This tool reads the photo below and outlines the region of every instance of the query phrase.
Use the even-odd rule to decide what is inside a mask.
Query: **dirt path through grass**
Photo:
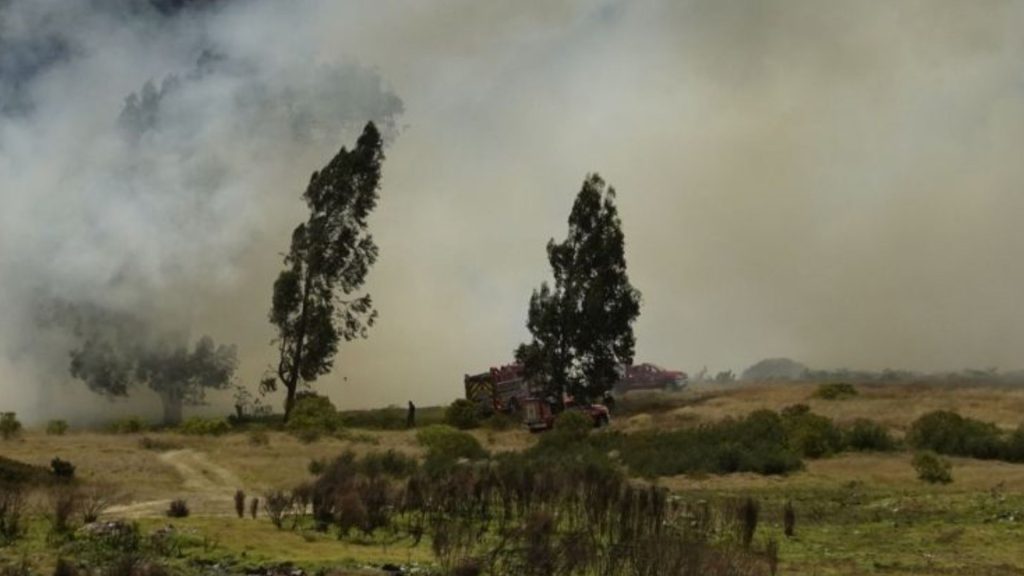
[[[211,461],[204,453],[191,449],[182,449],[165,452],[159,455],[160,461],[172,467],[182,480],[181,493],[175,497],[185,499],[193,513],[205,515],[222,515],[233,514],[233,499],[235,491],[243,487],[242,483],[235,473]],[[105,513],[111,516],[133,518],[164,516],[172,498],[167,499],[133,502],[108,508]]]

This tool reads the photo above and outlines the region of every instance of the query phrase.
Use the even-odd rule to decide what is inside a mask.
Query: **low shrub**
[[[476,438],[469,433],[444,425],[433,425],[420,429],[417,433],[417,442],[427,450],[427,468],[437,469],[449,466],[461,459],[473,460],[485,458],[489,455]]]
[[[1024,462],[1024,424],[1022,424],[1006,439],[1003,451],[1003,458],[1008,461],[1013,462]]]
[[[292,499],[288,494],[280,490],[276,490],[265,494],[264,501],[264,510],[274,526],[281,530],[283,522],[286,513],[292,504]]]
[[[15,486],[5,486],[0,492],[0,545],[10,544],[17,540],[23,535],[26,528],[24,520],[26,509],[26,501],[23,491]]]
[[[654,430],[630,434],[598,434],[591,437],[591,442],[599,441],[605,450],[618,450],[622,461],[635,473],[645,477],[668,476],[689,473],[715,473],[752,472],[769,475],[784,474],[802,467],[799,455],[789,446],[782,417],[770,410],[758,410],[741,419],[729,419],[692,428],[665,432]]]
[[[69,427],[68,423],[64,420],[61,419],[49,420],[45,430],[47,435],[62,436],[68,431]]]
[[[16,438],[22,432],[22,423],[18,420],[15,412],[4,412],[0,414],[0,436],[4,440],[10,440]]]
[[[515,428],[518,424],[516,419],[504,413],[496,413],[483,420],[482,425],[486,428],[493,431],[503,431]]]
[[[405,478],[414,474],[418,468],[418,461],[412,457],[390,449],[385,452],[370,452],[363,456],[359,463],[359,468],[362,473],[370,477],[374,477],[382,474],[397,478]]]
[[[859,394],[855,387],[848,383],[827,383],[820,385],[814,393],[814,397],[826,400],[841,400],[854,397]]]
[[[183,434],[189,435],[206,436],[217,436],[225,434],[231,431],[231,427],[227,420],[222,418],[213,418],[191,417],[186,420],[178,427],[178,431]]]
[[[335,407],[327,397],[311,393],[305,393],[298,396],[286,425],[287,430],[304,442],[312,442],[326,435],[335,435],[343,430],[342,420]]]
[[[259,429],[252,429],[247,434],[248,441],[251,446],[258,447],[268,446],[270,443],[270,436],[265,430]]]
[[[55,478],[66,480],[74,479],[75,467],[71,462],[63,460],[59,458],[55,458],[51,460],[51,471]]]
[[[166,439],[153,438],[148,436],[144,436],[139,439],[139,444],[142,449],[160,452],[182,449],[184,447],[181,443]]]
[[[445,424],[461,430],[465,430],[477,428],[480,424],[480,420],[476,405],[472,402],[466,399],[460,398],[452,402],[445,412]]]
[[[947,484],[952,482],[951,465],[949,461],[940,457],[933,452],[925,451],[915,455],[912,461],[912,464],[917,474],[918,479],[930,483],[936,483]]]
[[[22,462],[0,456],[0,488],[5,488],[9,486],[14,487],[26,485],[39,485],[46,484],[52,480],[52,476],[46,468],[39,466],[30,465]],[[0,493],[4,490],[0,489]]]
[[[787,501],[784,507],[783,513],[784,535],[788,538],[792,538],[795,534],[795,530],[796,514],[795,509],[791,501]]]
[[[819,458],[840,452],[843,448],[843,437],[840,431],[829,418],[811,413],[804,405],[798,405],[783,410],[782,419],[788,446],[793,450],[804,457],[813,458]]]
[[[111,433],[120,434],[132,434],[144,432],[149,428],[148,424],[140,418],[133,416],[116,420],[108,425],[108,429]]]
[[[907,443],[918,450],[927,450],[942,454],[972,457],[982,459],[993,459],[1002,457],[1006,452],[1006,445],[998,428],[993,424],[965,417],[950,411],[934,411],[921,416],[911,426],[907,435]]]
[[[166,516],[173,518],[184,518],[189,516],[190,511],[186,501],[182,499],[171,500],[168,510],[166,512]]]
[[[63,535],[68,533],[72,529],[71,520],[75,513],[79,508],[80,499],[76,490],[69,486],[61,486],[53,489],[50,494],[50,508],[49,519],[51,523],[51,533],[58,535]]]
[[[883,452],[896,449],[896,443],[885,427],[878,423],[867,419],[858,419],[844,431],[844,442],[847,449],[860,452],[874,451]]]

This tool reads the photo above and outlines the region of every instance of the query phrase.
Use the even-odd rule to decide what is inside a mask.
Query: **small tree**
[[[340,341],[364,337],[377,316],[369,294],[354,295],[363,285],[369,269],[376,261],[378,249],[368,230],[368,216],[377,204],[381,164],[384,159],[381,136],[373,122],[367,124],[354,149],[350,151],[343,147],[327,166],[313,175],[303,196],[310,211],[308,219],[293,230],[290,250],[284,260],[285,268],[274,283],[270,320],[277,330],[278,362],[275,374],[262,381],[263,390],[273,391],[279,383],[286,390],[285,419],[290,415],[299,385],[309,383],[331,371]]]
[[[20,422],[17,418],[15,412],[4,412],[0,414],[0,436],[5,440],[9,440],[16,437],[22,431],[22,426]]]
[[[928,483],[932,483],[947,484],[952,482],[951,465],[949,461],[939,456],[933,452],[925,451],[915,455],[912,461],[912,465],[917,473],[918,479]]]
[[[640,312],[640,293],[630,284],[626,271],[623,234],[615,200],[615,189],[607,186],[600,176],[594,174],[587,177],[573,205],[569,219],[569,234],[563,242],[549,241],[547,251],[554,278],[554,285],[543,283],[530,299],[527,325],[533,339],[516,350],[516,359],[524,364],[527,376],[542,379],[553,397],[560,401],[564,394],[570,394],[580,401],[599,397],[611,388],[619,378],[622,367],[632,364],[635,344],[632,326]]]

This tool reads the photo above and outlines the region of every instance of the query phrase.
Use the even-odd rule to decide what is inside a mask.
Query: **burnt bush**
[[[788,538],[792,538],[795,534],[796,513],[793,505],[791,501],[787,501],[784,506],[783,515],[784,535]]]
[[[240,489],[234,494],[234,503],[236,514],[240,519],[245,517],[245,510],[246,496],[245,492]]]
[[[74,478],[76,467],[71,462],[63,460],[59,458],[55,458],[51,460],[51,472],[55,478],[63,480],[70,480]]]
[[[185,499],[175,499],[170,502],[166,515],[172,518],[184,518],[190,516],[190,510]]]
[[[11,544],[22,536],[26,527],[24,521],[26,501],[23,491],[17,486],[0,484],[0,545]]]
[[[51,524],[51,534],[62,536],[70,532],[72,528],[71,522],[73,517],[80,508],[81,499],[77,490],[70,486],[56,486],[51,491],[49,497],[49,512],[48,517]]]

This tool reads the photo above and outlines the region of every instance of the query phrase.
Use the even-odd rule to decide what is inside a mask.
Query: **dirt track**
[[[236,490],[240,488],[244,489],[240,480],[234,473],[210,461],[205,454],[191,449],[169,451],[159,455],[159,460],[173,468],[182,481],[180,497],[185,499],[193,512],[206,515],[220,515],[233,514],[233,497]],[[108,508],[105,513],[110,516],[134,518],[164,516],[171,499],[165,499],[140,502],[133,502]]]

